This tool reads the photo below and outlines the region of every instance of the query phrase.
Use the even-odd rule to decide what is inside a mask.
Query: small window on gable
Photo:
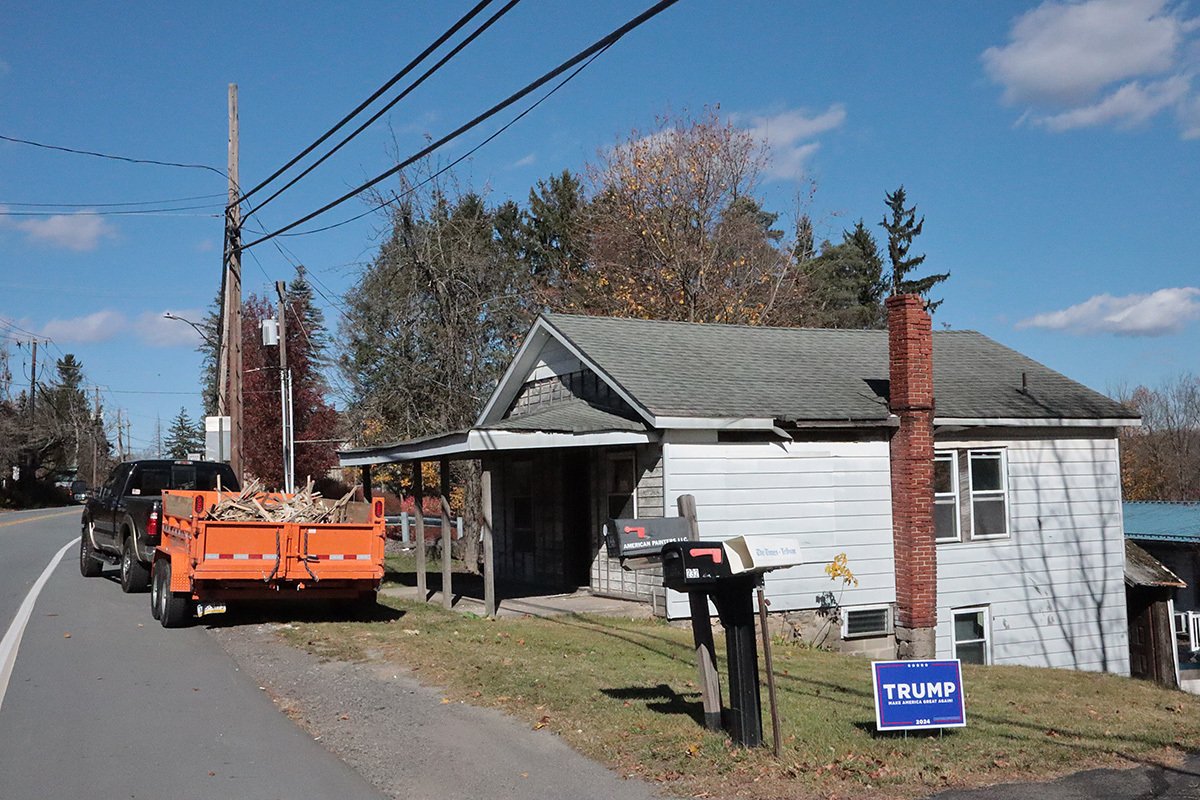
[[[886,606],[872,608],[848,609],[844,615],[842,635],[844,639],[886,635],[891,632],[890,615],[890,609]]]
[[[1004,451],[1000,450],[970,451],[970,481],[972,538],[995,538],[1008,536],[1007,487]]]
[[[936,453],[934,460],[934,520],[935,538],[937,542],[959,541],[959,503],[957,453],[953,451]]]

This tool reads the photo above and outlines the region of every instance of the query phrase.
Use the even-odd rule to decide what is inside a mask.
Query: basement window
[[[890,607],[886,606],[853,609],[845,611],[842,628],[842,639],[862,638],[866,637],[888,635],[891,631]]]
[[[953,631],[954,657],[965,663],[978,664],[990,664],[990,626],[987,606],[969,608],[957,609],[953,611]]]

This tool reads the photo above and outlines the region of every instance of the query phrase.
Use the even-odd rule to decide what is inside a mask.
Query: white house
[[[686,598],[663,588],[655,571],[627,571],[605,555],[601,526],[609,518],[673,515],[680,494],[695,496],[703,539],[791,533],[803,537],[805,566],[770,573],[765,580],[772,611],[817,620],[832,591],[843,612],[830,642],[850,651],[1128,672],[1129,657],[1123,577],[1124,557],[1117,431],[1137,418],[1117,403],[974,331],[932,331],[919,297],[889,299],[889,331],[791,329],[682,323],[548,314],[538,318],[473,428],[420,440],[343,452],[343,466],[448,458],[479,458],[490,481],[496,576],[555,589],[588,587],[593,593],[644,600],[668,618],[687,617]],[[843,552],[859,583],[840,592],[823,567]]]

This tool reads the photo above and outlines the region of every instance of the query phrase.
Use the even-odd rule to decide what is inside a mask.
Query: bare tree
[[[1200,500],[1200,376],[1184,373],[1171,378],[1154,388],[1139,386],[1131,391],[1118,391],[1117,398],[1142,415],[1142,426],[1126,430],[1121,441],[1122,481],[1125,500]]]

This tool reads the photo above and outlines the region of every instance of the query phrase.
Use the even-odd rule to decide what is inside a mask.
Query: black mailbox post
[[[734,574],[721,542],[690,541],[665,543],[661,548],[664,585],[679,592],[702,594],[713,601],[726,634],[730,705],[728,723],[730,735],[739,744],[749,748],[762,744],[761,700],[760,695],[753,595],[763,578],[760,572]]]

